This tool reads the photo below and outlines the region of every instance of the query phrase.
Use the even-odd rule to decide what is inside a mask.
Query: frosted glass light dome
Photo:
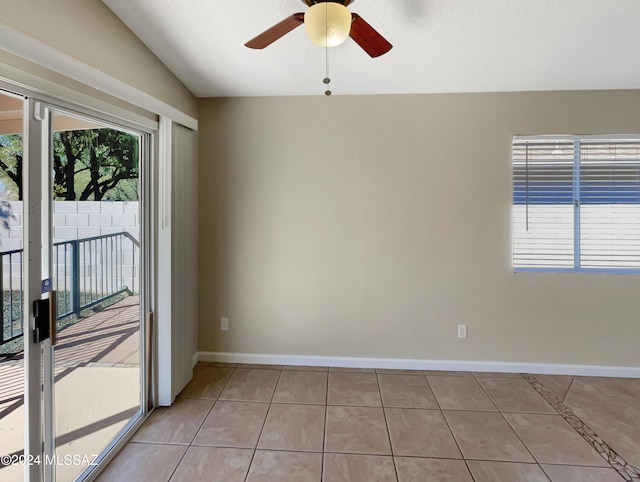
[[[305,30],[309,39],[314,43],[322,47],[333,47],[342,44],[349,36],[352,20],[351,13],[344,5],[329,1],[316,4],[312,6],[305,12],[304,19]]]

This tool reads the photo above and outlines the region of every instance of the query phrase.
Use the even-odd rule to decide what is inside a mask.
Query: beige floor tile
[[[535,457],[539,463],[597,466],[606,466],[607,464],[603,458],[559,415],[517,414],[510,413],[504,415]]]
[[[329,372],[351,373],[375,373],[375,369],[365,368],[357,368],[335,367],[329,367]]]
[[[265,403],[245,402],[235,402],[217,401],[192,443],[196,445],[219,446],[241,448],[255,448],[266,417],[269,405]]]
[[[480,383],[496,405],[500,411],[517,412],[550,413],[554,414],[557,413],[531,386],[527,381],[521,378],[477,378]]]
[[[436,409],[439,408],[431,389],[424,376],[377,374],[383,405],[387,407]]]
[[[395,458],[399,482],[416,482],[420,481],[431,482],[474,482],[464,461],[458,460],[427,459],[425,458],[409,458],[397,457]]]
[[[322,452],[323,448],[325,419],[325,407],[317,405],[272,404],[269,410],[265,424],[257,448],[264,449],[306,451],[315,451]]]
[[[321,478],[322,466],[322,454],[318,453],[290,452],[265,451],[257,450],[247,478],[247,482],[319,482]]]
[[[173,482],[244,482],[253,456],[253,449],[235,449],[191,446],[188,450],[170,481]]]
[[[327,386],[328,374],[325,372],[318,372],[294,371],[283,371],[278,382],[273,400],[274,402],[283,403],[314,404],[326,404],[327,396]]]
[[[99,476],[97,480],[101,482],[111,482],[134,481],[146,482],[159,481],[168,481],[187,449],[187,446],[135,443],[128,443],[124,447]]]
[[[582,467],[554,465],[542,465],[552,482],[621,482],[624,480],[613,468],[604,468]]]
[[[420,410],[400,408],[386,408],[385,412],[394,455],[402,456],[448,458],[458,459],[462,456],[440,410]]]
[[[459,371],[453,371],[431,370],[426,370],[422,372],[427,376],[462,376],[469,377],[473,376],[471,372]]]
[[[522,378],[522,374],[518,373],[496,372],[471,372],[474,377],[481,378]]]
[[[486,394],[474,377],[459,377],[429,376],[428,379],[430,385],[441,408],[451,410],[466,410],[497,411],[495,406]]]
[[[235,368],[237,365],[237,363],[215,362],[200,361],[195,365],[198,367],[208,367],[229,368]]]
[[[224,400],[263,401],[271,401],[275,387],[281,372],[276,370],[262,369],[236,369],[224,389],[219,398]]]
[[[640,379],[576,377],[565,400],[565,404],[607,443],[629,463],[640,468]]]
[[[365,373],[329,373],[328,392],[328,405],[373,406],[382,406],[376,375]]]
[[[376,369],[375,372],[379,374],[400,375],[408,375],[424,377],[423,371],[421,370],[396,369]]]
[[[389,456],[355,455],[349,454],[335,454],[327,453],[324,457],[323,482],[397,482],[396,473],[393,458]]]
[[[533,464],[502,462],[468,461],[468,465],[476,482],[495,482],[499,481],[518,482],[549,482],[549,481],[543,470],[537,464]]]
[[[534,462],[533,458],[527,449],[522,443],[501,414],[488,412],[452,411],[446,411],[445,416],[461,449],[464,458],[499,461],[528,462]]]
[[[329,368],[325,366],[308,366],[288,365],[284,365],[282,370],[297,371],[309,371],[324,372],[328,372]]]
[[[205,419],[213,406],[214,402],[209,400],[177,399],[172,407],[160,407],[155,410],[133,437],[131,441],[175,444],[190,444]]]
[[[195,367],[193,379],[183,390],[178,397],[187,398],[194,398],[217,399],[234,370],[230,368],[206,367]]]
[[[282,370],[283,366],[282,365],[262,364],[248,364],[238,363],[236,368],[243,369],[261,369],[278,370]]]
[[[390,455],[391,451],[384,414],[382,408],[364,407],[335,407],[329,406],[327,410],[325,448],[326,452],[339,452],[381,455]]]
[[[539,375],[535,374],[537,375],[533,375],[543,386],[549,390],[558,398],[562,401],[564,401],[570,386],[574,378],[575,377],[570,376],[554,375]]]

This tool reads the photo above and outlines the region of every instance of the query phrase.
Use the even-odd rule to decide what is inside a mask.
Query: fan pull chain
[[[329,66],[328,43],[328,2],[325,2],[325,56],[326,64],[325,77],[322,82],[326,85],[325,96],[329,96],[333,93],[329,89],[330,78],[329,77]]]
[[[333,93],[329,89],[330,78],[329,77],[329,69],[328,54],[328,50],[326,47],[326,53],[325,51],[326,57],[326,75],[324,79],[323,78],[323,82],[326,86],[325,95],[329,96]]]

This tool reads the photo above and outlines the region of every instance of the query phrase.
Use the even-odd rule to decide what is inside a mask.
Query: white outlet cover
[[[467,325],[458,325],[458,338],[467,338]]]
[[[227,318],[221,318],[220,323],[220,327],[221,331],[228,331],[229,329],[229,319]]]

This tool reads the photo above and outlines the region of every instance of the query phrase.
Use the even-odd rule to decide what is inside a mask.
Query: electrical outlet
[[[227,318],[221,318],[220,323],[220,327],[221,331],[228,331],[229,329],[229,319]]]
[[[467,325],[458,325],[457,330],[458,334],[458,338],[462,339],[467,338]]]

